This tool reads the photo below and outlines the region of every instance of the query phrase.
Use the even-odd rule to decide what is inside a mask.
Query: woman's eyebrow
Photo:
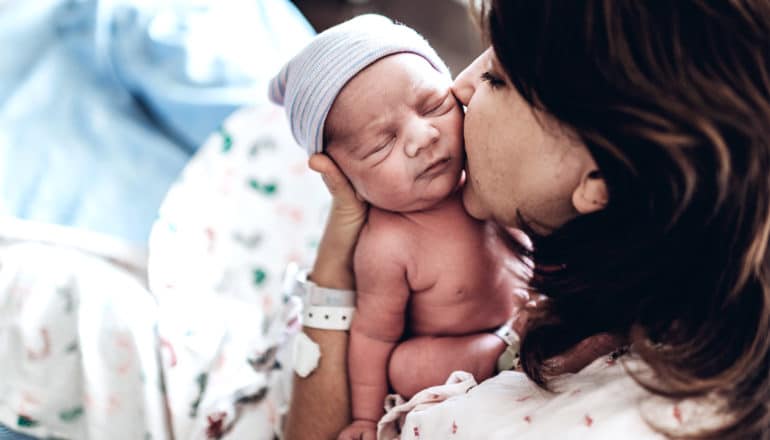
[[[498,66],[496,59],[493,55],[489,55],[487,59],[485,65],[486,63],[486,69],[491,70],[496,70]]]
[[[499,63],[496,56],[492,55],[490,55],[488,68],[498,75],[502,75],[505,78],[507,78],[507,75],[505,71]]]

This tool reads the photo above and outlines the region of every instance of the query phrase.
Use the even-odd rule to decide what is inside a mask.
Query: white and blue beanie
[[[328,29],[316,36],[312,42],[286,64],[270,83],[269,94],[271,101],[284,106],[295,140],[310,154],[323,152],[323,133],[325,120],[337,96],[350,79],[375,61],[392,54],[408,52],[422,56],[440,73],[450,76],[448,68],[424,38],[414,30],[380,15],[369,14],[359,16]]]

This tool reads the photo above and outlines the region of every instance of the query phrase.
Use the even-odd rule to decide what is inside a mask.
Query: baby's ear
[[[589,214],[604,209],[608,202],[608,192],[606,184],[599,171],[595,169],[586,172],[582,177],[578,186],[574,191],[572,197],[572,203],[576,210],[581,214]]]

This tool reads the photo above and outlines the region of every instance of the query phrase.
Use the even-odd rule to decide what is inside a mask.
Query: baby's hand
[[[337,440],[376,440],[376,423],[368,420],[356,420],[339,434]]]

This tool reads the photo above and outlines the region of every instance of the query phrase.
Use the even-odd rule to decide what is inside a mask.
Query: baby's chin
[[[381,209],[393,212],[405,213],[423,211],[428,210],[437,206],[448,198],[460,188],[456,185],[446,185],[439,188],[430,188],[430,190],[417,191],[413,191],[396,199],[384,200],[371,199],[367,200],[371,205]]]
[[[436,188],[432,188],[423,192],[420,196],[415,198],[415,204],[422,206],[418,209],[424,210],[435,206],[446,200],[456,194],[461,188],[460,184],[461,182],[462,172],[460,174],[443,182]]]
[[[462,181],[464,177],[464,171],[461,167],[448,171],[427,181],[423,179],[419,179],[407,189],[403,187],[398,193],[394,193],[394,188],[376,194],[372,193],[367,194],[366,201],[371,205],[383,210],[403,213],[427,210],[436,206],[460,190]]]

